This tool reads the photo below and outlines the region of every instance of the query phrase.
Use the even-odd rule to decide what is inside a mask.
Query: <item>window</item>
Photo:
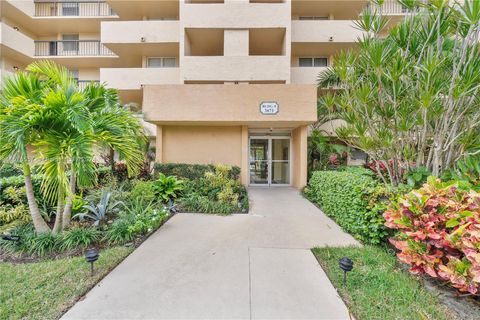
[[[67,3],[62,3],[62,15],[65,16],[79,16],[79,3],[71,2],[65,2]]]
[[[79,49],[79,44],[78,39],[79,41],[79,35],[77,34],[64,34],[63,36],[62,34],[63,44],[63,50],[66,51],[78,51]]]
[[[176,58],[174,57],[150,57],[152,58],[147,58],[147,67],[150,68],[161,68],[176,67]]]
[[[327,67],[328,65],[328,58],[324,57],[316,57],[312,58],[308,57],[309,58],[299,58],[299,66],[302,67]]]
[[[329,17],[327,16],[301,16],[300,15],[299,20],[329,20]]]

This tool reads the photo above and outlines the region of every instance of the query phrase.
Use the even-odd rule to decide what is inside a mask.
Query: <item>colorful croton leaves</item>
[[[400,251],[397,255],[401,261],[410,265],[410,271],[415,274],[425,273],[432,277],[442,279],[447,281],[461,292],[469,292],[473,294],[480,294],[480,193],[473,191],[467,183],[459,182],[442,182],[436,178],[430,177],[424,186],[407,194],[396,202],[392,203],[383,215],[386,221],[385,226],[399,231],[398,235],[389,241]]]

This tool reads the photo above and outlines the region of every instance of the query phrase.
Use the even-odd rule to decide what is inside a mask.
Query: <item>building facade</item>
[[[354,21],[368,2],[363,0],[343,1],[302,0],[188,0],[128,1],[124,0],[88,1],[1,0],[0,41],[0,77],[8,75],[39,59],[50,59],[67,67],[73,72],[80,86],[92,81],[100,81],[118,90],[123,104],[136,104],[156,145],[156,162],[198,163],[225,163],[241,167],[242,184],[268,186],[287,185],[302,188],[307,182],[307,144],[308,126],[317,120],[316,107],[319,92],[316,87],[317,75],[331,64],[333,55],[342,50],[352,48],[361,32],[354,27]],[[393,17],[401,17],[405,11],[396,2],[387,0],[382,10]]]

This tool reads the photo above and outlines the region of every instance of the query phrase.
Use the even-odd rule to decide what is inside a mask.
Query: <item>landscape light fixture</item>
[[[99,253],[97,249],[93,248],[94,249],[88,249],[85,254],[85,256],[86,262],[91,264],[91,276],[93,276],[94,268],[94,262],[98,260],[99,256]]]
[[[10,235],[2,235],[2,240],[9,241],[17,243],[20,241],[20,236]]]
[[[343,284],[344,288],[346,285],[346,280],[347,272],[350,272],[353,268],[353,264],[352,260],[347,257],[344,257],[339,260],[339,264],[340,268],[344,271]]]

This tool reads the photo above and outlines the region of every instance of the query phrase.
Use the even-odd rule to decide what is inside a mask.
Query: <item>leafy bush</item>
[[[4,178],[13,176],[17,176],[22,175],[22,171],[14,166],[13,164],[7,163],[0,164],[0,178]]]
[[[432,277],[448,281],[454,287],[463,292],[478,293],[480,286],[480,193],[473,191],[468,183],[456,181],[446,182],[430,177],[427,184],[418,190],[412,191],[391,204],[390,208],[384,214],[387,227],[400,231],[398,237],[389,241],[401,252],[396,255],[401,261],[410,265],[410,271],[415,274],[424,273]]]
[[[156,199],[155,193],[153,189],[153,182],[151,181],[137,181],[134,186],[131,192],[131,198],[134,199],[142,199],[147,202],[150,202]]]
[[[214,172],[207,171],[202,178],[196,180],[188,181],[185,187],[184,195],[181,200],[181,206],[183,210],[191,212],[216,213],[227,214],[242,211],[246,212],[248,209],[248,197],[245,188],[241,185],[237,179],[231,178],[232,167],[227,165],[217,165]]]
[[[158,179],[153,182],[153,189],[155,196],[164,202],[175,199],[183,189],[183,181],[178,179],[174,176],[166,176],[162,173],[160,173]]]
[[[118,217],[110,227],[107,232],[106,238],[109,243],[120,244],[132,241],[137,235],[145,235],[157,229],[168,215],[165,209],[161,208],[162,209],[157,208],[152,202],[146,203],[140,198],[133,202],[130,206],[126,206],[124,211],[120,213]]]
[[[0,206],[0,226],[2,226],[10,223],[15,221],[19,221],[24,223],[29,222],[31,221],[31,217],[28,208],[23,204],[21,204],[14,207],[10,206]]]
[[[66,231],[62,233],[58,242],[59,243],[58,248],[63,251],[64,250],[70,250],[72,249],[86,247],[96,242],[100,238],[101,232],[95,228],[89,227],[80,226],[78,227],[73,227]]]
[[[198,180],[204,177],[206,172],[215,172],[215,165],[186,164],[180,163],[155,163],[155,175],[162,173],[167,176],[175,176],[180,179]],[[229,178],[234,179],[238,179],[240,172],[240,168],[235,166],[230,167],[229,174]]]
[[[43,256],[48,253],[52,252],[55,248],[59,237],[49,232],[44,232],[42,233],[36,234],[23,240],[28,246],[27,251],[32,254],[38,255],[39,256]]]
[[[0,178],[0,203],[4,202],[9,203],[9,195],[4,192],[10,187],[14,187],[19,189],[24,187],[25,183],[24,176],[13,176],[5,178]],[[37,198],[41,198],[42,192],[41,194],[41,189],[42,175],[34,174],[32,177],[32,183],[35,194]]]
[[[372,173],[365,169],[361,168],[343,170],[341,171],[318,171],[314,172],[307,188],[305,188],[305,194],[308,199],[321,207],[324,213],[335,220],[345,231],[350,233],[356,238],[364,242],[374,244],[378,244],[384,241],[388,235],[387,229],[384,225],[384,220],[382,216],[383,211],[386,207],[386,200],[391,194],[372,177]]]

